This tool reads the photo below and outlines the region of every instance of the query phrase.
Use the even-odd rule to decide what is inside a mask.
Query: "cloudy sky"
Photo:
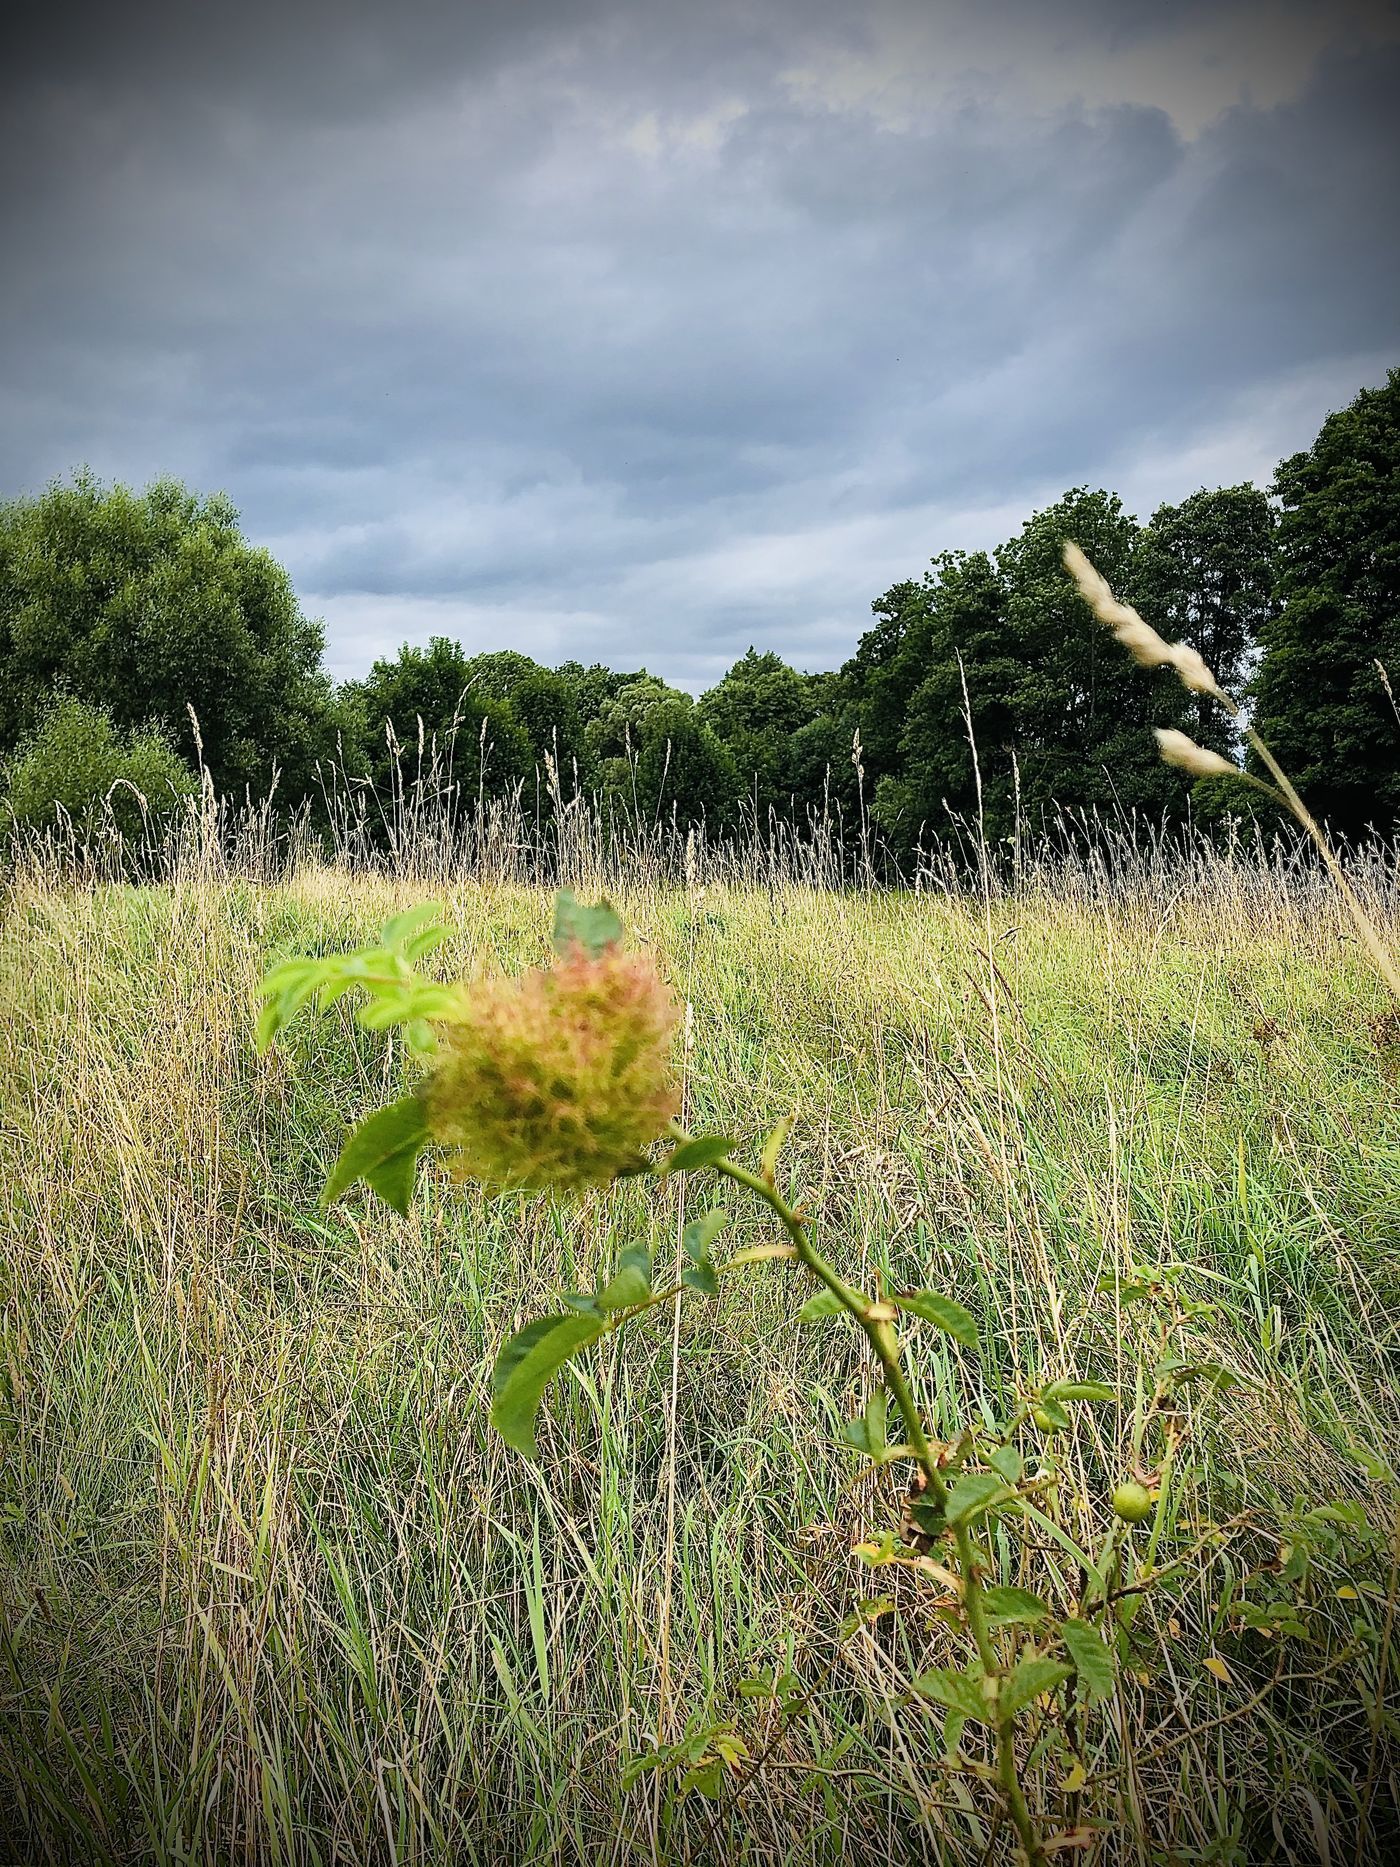
[[[1072,483],[1114,486],[1140,515],[1201,485],[1259,478],[1400,355],[1400,5],[1386,0],[564,0],[244,0],[241,4],[30,7],[9,22],[1,71],[0,493],[30,492],[79,465],[136,484],[167,471],[232,494],[250,535],[284,560],[341,676],[428,635],[650,669],[698,690],[754,642],[809,668],[836,666],[867,624],[870,598],[945,547],[993,544]]]

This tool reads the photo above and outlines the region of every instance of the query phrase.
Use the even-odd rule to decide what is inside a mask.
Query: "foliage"
[[[365,680],[349,685],[345,693],[355,726],[355,756],[379,795],[387,798],[403,780],[405,750],[411,779],[425,768],[441,769],[443,783],[453,785],[458,796],[468,799],[503,796],[533,776],[535,757],[529,734],[520,724],[509,701],[484,695],[474,688],[471,665],[459,645],[444,637],[433,637],[424,649],[404,643],[394,659],[377,659]]]
[[[284,570],[242,537],[235,508],[220,495],[202,499],[173,480],[159,480],[139,494],[119,485],[107,489],[85,472],[70,485],[55,484],[37,497],[0,504],[0,653],[7,675],[0,692],[0,754],[12,750],[36,726],[56,685],[84,704],[105,708],[121,733],[155,727],[192,764],[197,756],[189,708],[197,714],[205,759],[218,792],[266,794],[278,772],[286,795],[301,796],[311,787],[313,760],[333,749],[336,718],[330,685],[321,669],[322,629],[302,615]]]
[[[0,1831],[14,1859],[463,1861],[549,1857],[770,1867],[775,1839],[791,1867],[1008,1860],[984,1722],[970,1720],[950,1750],[946,1710],[913,1681],[965,1667],[935,1574],[871,1557],[902,1516],[910,1470],[888,1416],[880,1462],[841,1431],[878,1414],[863,1333],[847,1318],[794,1328],[806,1281],[781,1252],[776,1218],[709,1170],[632,1179],[561,1208],[545,1196],[492,1197],[421,1166],[407,1220],[355,1192],[323,1211],[314,1196],[359,1114],[409,1094],[424,1064],[338,1003],[255,1061],[246,1048],[250,993],[269,962],[361,944],[409,899],[400,880],[304,870],[277,886],[225,876],[142,890],[21,884],[0,927],[0,982],[14,1086],[0,1127],[4,1374],[0,1381],[0,1532],[9,1690],[0,1706]],[[1117,1402],[1064,1402],[1067,1428],[1024,1424],[1016,1450],[1065,1474],[1052,1516],[1003,1515],[984,1592],[992,1631],[1040,1627],[1046,1659],[1112,1529],[1112,1491],[1159,1475],[1151,1516],[1125,1539],[1118,1588],[1149,1563],[1167,1571],[1118,1639],[1116,1699],[1075,1708],[1083,1748],[1060,1749],[1045,1704],[1025,1711],[1024,1783],[1032,1810],[1104,1818],[1093,1859],[1311,1860],[1383,1859],[1393,1805],[1397,1650],[1386,1624],[1397,1459],[1392,1346],[1400,1172],[1376,989],[1306,875],[1261,854],[1161,856],[1150,845],[1109,890],[1085,869],[993,905],[993,949],[981,907],[953,897],[711,881],[702,905],[633,871],[621,918],[696,1007],[687,1074],[693,1127],[760,1169],[759,1104],[802,1109],[776,1165],[841,1272],[871,1290],[945,1293],[978,1322],[976,1355],[917,1317],[898,1325],[942,1444],[965,1415],[999,1421],[1071,1369],[1117,1390]],[[531,1319],[601,1293],[641,1246],[661,1295],[713,1211],[715,1289],[665,1303],[572,1357],[544,1391],[533,1473],[488,1426],[489,1370],[501,1342]],[[540,891],[490,880],[455,884],[444,913],[461,931],[416,966],[433,979],[538,963],[547,945]],[[1240,1381],[1179,1381],[1153,1406],[1163,1330]]]
[[[158,823],[198,790],[198,781],[156,728],[119,732],[106,709],[60,695],[23,739],[5,771],[4,797],[0,802],[0,829],[52,830],[65,817],[85,841],[101,823],[110,821],[124,839],[137,844],[147,823]]]
[[[793,1124],[783,1120],[764,1141],[756,1171],[742,1164],[732,1135],[690,1135],[672,1122],[670,1150],[656,1161],[645,1156],[679,1106],[667,1049],[674,1012],[650,961],[623,953],[621,924],[606,902],[585,910],[567,893],[558,899],[554,966],[511,980],[473,981],[440,1016],[444,1032],[431,1074],[414,1096],[370,1116],[349,1139],[325,1192],[331,1198],[362,1176],[404,1210],[417,1156],[431,1139],[451,1149],[457,1174],[487,1183],[572,1191],[650,1169],[666,1177],[711,1173],[776,1219],[780,1242],[713,1255],[730,1213],[718,1206],[683,1233],[687,1265],[673,1284],[660,1283],[650,1248],[629,1243],[593,1289],[564,1293],[562,1309],[530,1320],[500,1346],[491,1378],[491,1423],[511,1447],[537,1459],[537,1426],[547,1388],[586,1351],[664,1305],[691,1297],[714,1301],[725,1276],[758,1259],[787,1263],[802,1273],[808,1292],[794,1323],[852,1322],[865,1338],[876,1384],[840,1439],[877,1469],[897,1463],[909,1474],[903,1517],[858,1549],[868,1566],[930,1579],[940,1590],[938,1613],[962,1643],[958,1662],[926,1668],[911,1681],[910,1700],[944,1713],[944,1744],[957,1769],[966,1731],[985,1729],[988,1761],[966,1763],[969,1778],[993,1784],[1028,1867],[1043,1867],[1081,1832],[1088,1720],[1117,1700],[1120,1658],[1144,1599],[1169,1583],[1172,1569],[1156,1567],[1154,1534],[1138,1563],[1129,1542],[1150,1521],[1181,1446],[1181,1391],[1202,1380],[1219,1389],[1236,1377],[1189,1354],[1189,1326],[1200,1306],[1176,1304],[1161,1333],[1132,1473],[1112,1486],[1108,1538],[1077,1583],[1070,1613],[1056,1617],[1040,1592],[990,1581],[998,1545],[1026,1525],[1045,1526],[1074,1553],[1062,1507],[1063,1475],[1052,1444],[1078,1407],[1119,1403],[1117,1386],[1073,1371],[1029,1384],[1001,1414],[959,1403],[952,1433],[935,1433],[922,1401],[946,1339],[976,1358],[984,1333],[971,1309],[937,1288],[876,1288],[873,1296],[846,1281],[814,1238],[810,1218],[779,1188],[778,1165]],[[720,1797],[728,1772],[744,1773],[751,1750],[729,1727],[709,1727],[701,1744],[664,1745],[634,1760],[632,1770],[676,1771],[685,1788]],[[1059,1809],[1032,1809],[1023,1780],[1023,1743],[1067,1764]],[[277,1028],[285,1023],[288,968],[272,973],[263,988]],[[780,1696],[800,1714],[806,1698],[796,1677]],[[430,909],[396,924],[416,935]],[[1058,1582],[1058,1550],[1040,1586]],[[398,1018],[416,1016],[411,986]]]
[[[1141,535],[1131,585],[1135,604],[1164,634],[1187,641],[1201,653],[1227,693],[1243,695],[1250,683],[1258,644],[1273,617],[1277,517],[1266,493],[1249,483],[1211,491],[1199,490],[1178,505],[1161,505]],[[1239,737],[1231,722],[1204,696],[1196,696],[1182,725],[1200,744],[1227,755],[1239,752]]]
[[[698,703],[697,713],[732,757],[742,791],[763,824],[771,811],[785,816],[801,792],[793,758],[793,738],[815,719],[816,707],[810,679],[791,669],[774,652],[760,654],[752,647]]]
[[[1282,507],[1278,528],[1280,610],[1262,626],[1264,654],[1256,685],[1256,725],[1312,804],[1316,814],[1344,836],[1358,836],[1370,828],[1389,834],[1400,821],[1400,722],[1386,678],[1400,668],[1400,368],[1379,389],[1363,389],[1347,408],[1328,417],[1312,447],[1281,462],[1273,486]]]

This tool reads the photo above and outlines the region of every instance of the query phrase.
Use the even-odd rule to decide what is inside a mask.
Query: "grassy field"
[[[906,1698],[911,1677],[948,1657],[949,1634],[910,1576],[866,1568],[852,1547],[900,1515],[900,1479],[863,1473],[835,1436],[869,1390],[861,1343],[849,1327],[794,1329],[799,1273],[774,1265],[735,1273],[716,1302],[669,1310],[591,1355],[551,1393],[534,1466],[489,1433],[485,1377],[501,1336],[640,1237],[674,1253],[685,1184],[630,1182],[564,1206],[534,1195],[491,1201],[434,1173],[408,1221],[359,1194],[322,1216],[315,1197],[346,1126],[407,1078],[398,1048],[335,1011],[260,1061],[250,1045],[254,985],[270,958],[357,942],[425,890],[312,870],[291,884],[16,890],[0,942],[0,1617],[0,1858],[108,1862],[970,1862],[1012,1858],[985,1783],[946,1756],[939,1716]],[[617,905],[694,1011],[684,1062],[687,1120],[753,1141],[795,1105],[790,1178],[847,1275],[939,1287],[979,1318],[980,1352],[944,1345],[924,1362],[923,1395],[942,1433],[1052,1374],[1111,1382],[1121,1404],[1080,1408],[1060,1441],[1062,1537],[998,1538],[1000,1576],[1071,1602],[1084,1554],[1103,1545],[1115,1480],[1163,1458],[1163,1414],[1148,1407],[1164,1351],[1229,1372],[1182,1384],[1158,1510],[1134,1546],[1179,1565],[1124,1635],[1120,1693],[1077,1734],[1091,1844],[1064,1857],[1105,1862],[1375,1861],[1397,1840],[1396,1488],[1385,1472],[1400,1463],[1400,1024],[1336,914],[1240,891],[1070,902],[715,888],[625,894]],[[444,973],[483,957],[512,969],[544,956],[549,905],[542,891],[457,887]],[[754,1756],[712,1801],[657,1773],[621,1788],[621,1760],[729,1720]],[[1063,1752],[1026,1756],[1027,1789],[1053,1825],[1074,1815]],[[784,1726],[740,1681],[791,1670],[811,1695],[808,1715]],[[901,1609],[842,1634],[859,1601],[889,1592]],[[1280,1571],[1280,1545],[1312,1551],[1302,1578]],[[743,1213],[738,1243],[768,1235]]]

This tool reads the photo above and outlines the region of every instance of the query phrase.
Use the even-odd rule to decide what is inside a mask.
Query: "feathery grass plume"
[[[642,1165],[644,1151],[679,1113],[680,1100],[671,1064],[671,1047],[678,1016],[676,1004],[649,956],[625,953],[614,941],[597,951],[576,939],[567,943],[553,965],[516,978],[488,977],[463,985],[460,1021],[441,1027],[442,1058],[422,1090],[429,1131],[449,1152],[447,1163],[454,1176],[504,1188],[574,1190],[607,1182]]]
[[[1133,608],[1117,599],[1106,579],[1097,571],[1076,543],[1066,540],[1062,548],[1063,562],[1095,616],[1113,630],[1115,636],[1142,666],[1173,666],[1185,688],[1225,700],[1216,678],[1198,651],[1183,642],[1167,643]]]
[[[1181,769],[1196,777],[1224,776],[1237,779],[1242,776],[1239,768],[1223,756],[1200,746],[1184,733],[1174,729],[1154,729],[1162,759],[1168,764]]]

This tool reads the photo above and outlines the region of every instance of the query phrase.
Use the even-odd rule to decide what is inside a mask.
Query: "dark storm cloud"
[[[703,682],[754,639],[816,666],[849,652],[871,595],[947,544],[994,542],[1038,501],[1083,478],[1118,485],[1140,503],[1260,470],[1400,349],[1395,217],[1400,46],[1391,8],[1243,4],[907,6],[572,6],[250,7],[213,21],[186,7],[100,13],[63,35],[36,10],[1,77],[7,274],[0,485],[29,488],[81,461],[128,480],[168,470],[227,488],[327,621],[338,668],[435,630],[555,656],[582,652]]]

